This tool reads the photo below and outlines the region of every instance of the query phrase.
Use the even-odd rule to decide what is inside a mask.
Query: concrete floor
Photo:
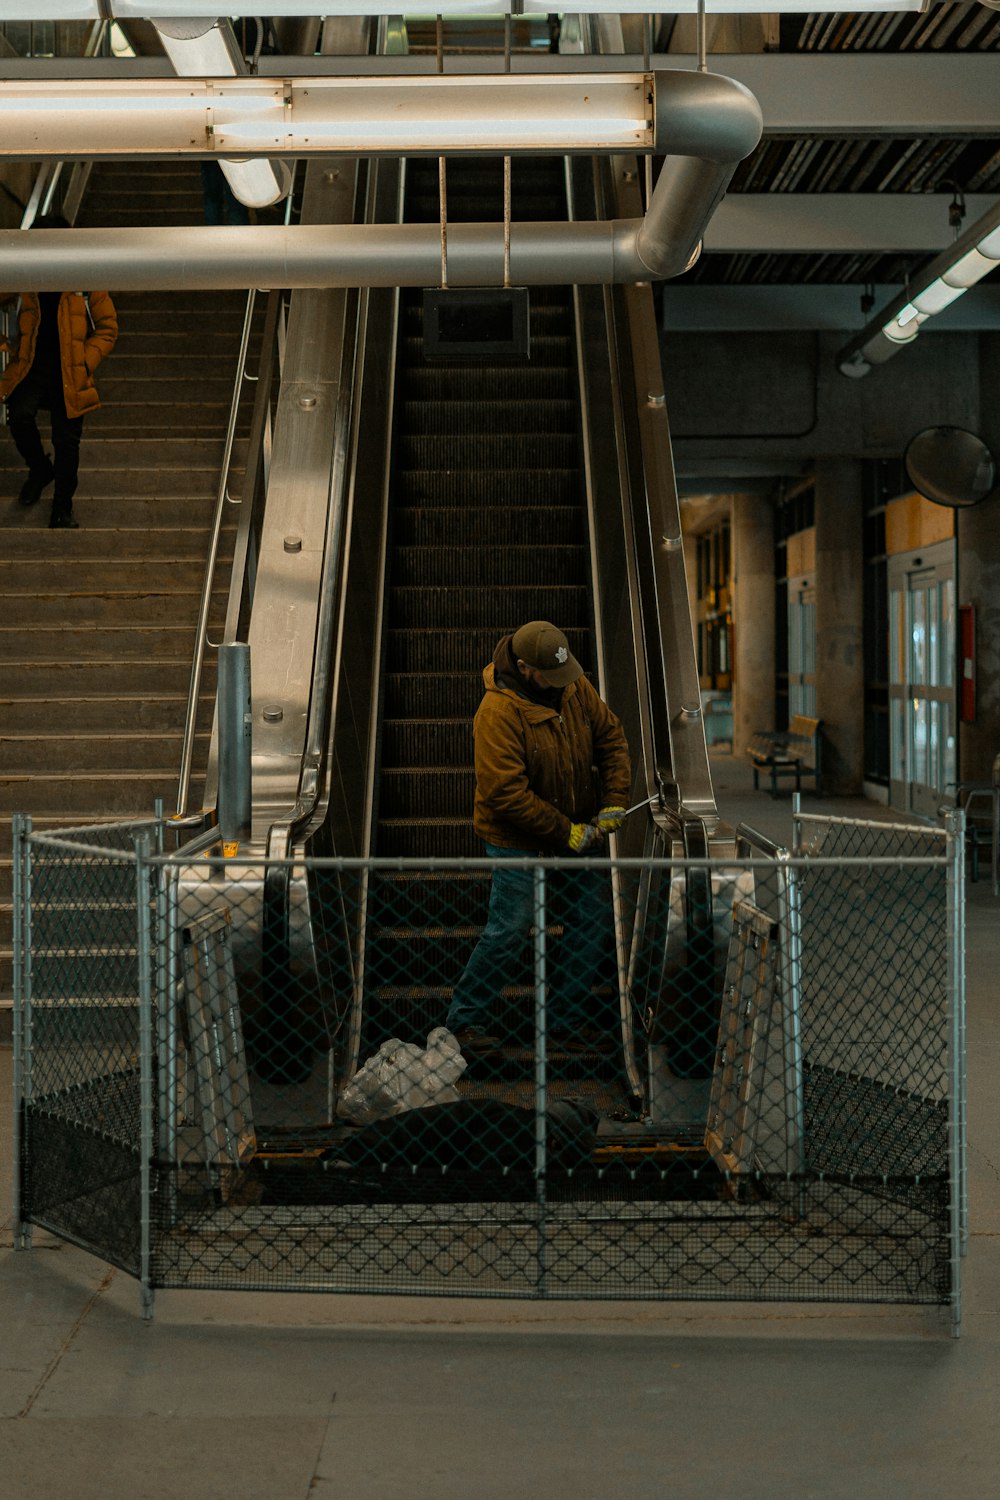
[[[0,1494],[13,1500],[230,1500],[342,1500],[534,1500],[703,1500],[706,1495],[745,1500],[936,1500],[944,1495],[995,1493],[1000,1485],[1000,1238],[997,973],[1000,968],[1000,908],[985,881],[969,887],[968,930],[971,1246],[964,1268],[963,1338],[952,1341],[944,1313],[920,1308],[726,1304],[563,1304],[160,1292],[153,1324],[141,1323],[134,1281],[40,1232],[30,1253],[11,1251],[9,1117],[5,1110],[0,1139]],[[745,819],[776,839],[790,835],[790,801],[751,792],[745,766],[722,754],[714,760],[720,808],[729,822]],[[872,803],[824,804],[809,796],[808,808],[877,817]],[[10,1053],[0,1053],[0,1087],[9,1087]]]

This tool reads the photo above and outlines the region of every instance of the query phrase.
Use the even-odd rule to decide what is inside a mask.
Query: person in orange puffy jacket
[[[117,314],[107,291],[52,291],[1,295],[0,304],[18,301],[17,338],[0,340],[11,358],[0,378],[0,400],[6,400],[10,433],[29,470],[18,497],[24,507],[35,505],[48,485],[54,482],[50,528],[76,528],[72,504],[78,481],[79,454],[84,416],[101,405],[94,381],[95,371],[114,346],[118,333]],[[52,458],[45,452],[36,421],[40,409],[48,409],[51,418]],[[66,220],[54,214],[37,219],[34,228],[68,227]]]

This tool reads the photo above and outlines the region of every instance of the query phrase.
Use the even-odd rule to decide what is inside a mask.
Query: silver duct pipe
[[[440,230],[437,224],[392,224],[384,225],[205,227],[145,229],[32,230],[30,277],[32,286],[47,291],[99,286],[120,290],[189,289],[438,286],[441,272]],[[703,232],[703,223],[666,225],[663,232],[649,232],[644,220],[579,223],[513,223],[510,235],[510,282],[516,285],[614,284],[674,276],[685,268]],[[504,230],[499,224],[450,224],[448,234],[448,279],[451,286],[502,286],[504,282]],[[0,231],[0,291],[17,291],[25,282],[25,241],[20,231]]]
[[[271,226],[34,231],[31,246],[32,284],[46,291],[102,285],[119,290],[249,287],[436,286],[440,277],[439,225],[389,225]],[[613,284],[671,277],[685,270],[738,162],[754,148],[763,129],[758,101],[741,85],[718,75],[673,73],[667,90],[657,89],[657,135],[671,144],[644,219],[585,223],[513,223],[510,228],[510,280],[516,284]],[[455,286],[504,285],[504,233],[502,224],[450,224],[448,243],[448,281]],[[0,232],[0,290],[18,290],[24,282],[24,241],[16,232]],[[669,97],[669,111],[658,107],[662,97]]]

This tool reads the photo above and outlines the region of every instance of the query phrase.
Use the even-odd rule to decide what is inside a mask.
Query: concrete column
[[[819,460],[816,469],[816,643],[817,715],[822,721],[824,791],[834,795],[861,795],[863,782],[864,688],[863,644],[863,505],[860,461],[836,458]]]
[[[733,698],[733,752],[738,755],[746,749],[755,730],[775,728],[775,593],[773,504],[765,495],[736,494],[733,503],[733,608],[735,647]]]

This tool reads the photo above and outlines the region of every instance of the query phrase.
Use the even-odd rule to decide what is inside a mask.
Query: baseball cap
[[[539,671],[548,684],[555,687],[565,686],[583,675],[583,669],[570,651],[567,638],[561,630],[547,621],[533,621],[521,626],[512,638],[513,656]]]

